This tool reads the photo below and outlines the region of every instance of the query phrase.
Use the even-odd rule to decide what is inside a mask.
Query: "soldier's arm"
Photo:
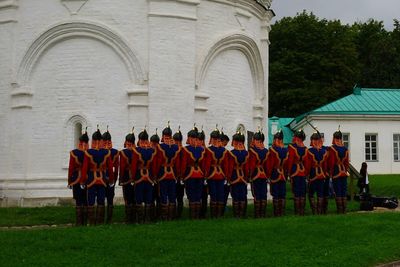
[[[120,152],[118,151],[115,157],[116,157],[114,164],[114,181],[117,181],[118,177],[119,170],[120,160],[119,154]]]
[[[134,177],[136,176],[137,166],[137,162],[138,158],[136,153],[134,151],[133,153],[131,162],[130,166],[131,165],[130,167],[132,176]]]
[[[71,180],[73,173],[75,169],[75,161],[71,154],[73,153],[71,151],[69,163],[68,174],[68,185],[70,185],[72,181]]]
[[[82,169],[82,171],[80,181],[79,183],[82,185],[85,185],[87,180],[87,174],[89,167],[89,159],[87,155],[86,154],[85,152],[84,159]]]
[[[205,148],[204,156],[202,162],[202,167],[205,179],[207,177],[209,177],[211,164],[211,159],[212,155],[211,154],[212,152],[207,148]]]
[[[109,175],[109,183],[110,185],[114,185],[115,177],[114,178],[113,162],[111,156],[109,156],[106,161],[108,173]]]
[[[124,171],[126,167],[126,160],[123,155],[124,152],[122,151],[120,151],[119,156],[119,184],[121,184],[121,176],[124,175]]]

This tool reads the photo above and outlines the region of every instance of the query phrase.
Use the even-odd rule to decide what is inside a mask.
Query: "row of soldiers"
[[[161,141],[156,133],[150,139],[146,129],[139,133],[137,142],[133,131],[126,136],[123,150],[119,151],[113,148],[111,136],[108,130],[102,135],[99,129],[92,135],[91,149],[88,148],[89,140],[87,132],[82,135],[77,149],[71,151],[68,179],[68,186],[73,189],[73,196],[76,202],[76,217],[78,226],[86,224],[86,215],[89,225],[105,223],[105,203],[107,199],[107,222],[111,223],[116,180],[122,188],[125,206],[126,223],[141,223],[150,221],[157,213],[162,220],[170,220],[182,215],[184,190],[189,202],[189,210],[191,219],[200,219],[207,208],[207,197],[210,196],[210,217],[215,218],[223,217],[229,192],[231,194],[234,217],[241,218],[245,217],[247,204],[247,187],[250,182],[254,201],[254,214],[256,218],[265,217],[267,200],[267,183],[270,184],[274,216],[282,216],[285,210],[286,190],[286,182],[290,181],[294,199],[295,214],[304,215],[307,190],[312,214],[326,214],[328,202],[330,178],[332,179],[338,213],[346,213],[346,196],[349,161],[347,148],[343,144],[340,129],[333,134],[332,146],[328,147],[323,146],[323,139],[318,130],[310,136],[310,149],[304,145],[305,135],[302,129],[295,132],[292,143],[286,148],[283,143],[283,131],[278,131],[274,136],[272,145],[268,150],[264,145],[265,137],[260,129],[253,136],[250,150],[245,150],[245,137],[240,131],[231,136],[233,149],[229,151],[225,148],[230,141],[229,137],[217,129],[210,133],[209,146],[205,145],[205,133],[195,127],[187,133],[186,147],[182,145],[183,137],[179,129],[174,135],[169,125],[163,130]],[[317,201],[313,198],[316,193]]]

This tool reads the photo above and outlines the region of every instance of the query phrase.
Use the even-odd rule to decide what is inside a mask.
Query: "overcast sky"
[[[318,18],[339,19],[344,23],[349,23],[351,24],[356,21],[365,21],[370,18],[384,21],[386,28],[390,30],[393,29],[393,19],[396,18],[400,20],[400,0],[273,0],[271,9],[272,8],[276,14],[276,16],[273,21],[274,22],[278,19],[287,16],[295,16],[297,12],[302,12],[303,10],[312,11]]]

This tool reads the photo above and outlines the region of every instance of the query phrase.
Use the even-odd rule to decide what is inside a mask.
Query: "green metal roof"
[[[296,117],[293,121],[300,122],[305,117],[311,115],[400,115],[400,89],[367,88],[354,87],[353,94],[347,96],[325,105],[321,107]]]
[[[400,89],[387,89],[365,88],[360,88],[356,87],[351,95],[347,96],[316,109],[311,112],[313,114],[359,114],[382,115],[382,114],[389,115],[393,114],[400,115]]]
[[[284,136],[284,144],[287,145],[291,143],[292,142],[293,134],[289,127],[285,127],[292,121],[293,121],[293,118],[284,118],[272,117],[268,119],[268,144],[271,145],[273,141],[273,137],[272,128],[273,123],[277,123],[277,128],[279,129],[277,130],[282,129]]]

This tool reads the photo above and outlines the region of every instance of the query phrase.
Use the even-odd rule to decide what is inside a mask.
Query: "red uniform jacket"
[[[111,157],[111,151],[104,149],[90,149],[85,152],[84,161],[82,169],[82,175],[80,180],[80,184],[86,184],[88,188],[96,184],[106,186],[107,181],[106,180],[106,172],[110,173],[109,174],[109,182],[114,184],[114,175],[112,162]]]
[[[350,163],[349,162],[349,155],[348,150],[346,147],[342,146],[333,145],[329,148],[328,165],[331,176],[333,179],[342,177],[346,177],[349,175],[348,172]]]
[[[238,150],[234,149],[230,151],[229,156],[229,164],[227,178],[231,185],[238,183],[247,183],[249,180],[249,165],[248,163],[249,155],[248,151],[244,150]]]
[[[309,162],[308,164],[306,153],[307,155],[307,148],[298,146],[295,144],[289,144],[288,147],[288,155],[289,153],[288,160],[288,173],[290,177],[301,176],[307,176],[307,169]]]
[[[133,155],[133,151],[131,148],[127,148],[122,150],[119,152],[119,185],[121,185],[122,186],[133,182],[133,177],[130,170],[131,166],[130,167],[132,160]]]
[[[204,178],[204,161],[205,149],[202,147],[196,147],[189,145],[182,148],[182,153],[181,157],[182,162],[181,167],[182,178],[185,180],[190,178],[199,179]]]
[[[217,180],[224,180],[228,171],[229,164],[229,160],[228,151],[223,147],[219,147],[211,146],[205,149],[204,165],[205,177],[206,179]]]
[[[266,165],[267,163],[267,177],[271,178],[271,183],[275,183],[279,181],[286,181],[286,174],[288,167],[288,158],[289,156],[287,148],[282,147],[278,147],[272,146],[269,150],[267,156]]]
[[[180,149],[178,145],[174,144],[168,145],[170,144],[161,143],[158,147],[156,158],[157,164],[157,168],[156,172],[158,181],[167,180],[176,180],[178,177],[178,171],[181,167],[180,166],[181,162],[180,157]]]
[[[112,163],[113,167],[114,179],[116,180],[118,176],[119,168],[119,151],[116,149],[112,148],[108,150],[111,152],[110,156]],[[106,177],[107,181],[109,180],[109,176],[107,171],[106,173]]]
[[[309,175],[309,181],[311,182],[318,179],[324,179],[329,175],[328,172],[328,150],[324,148],[317,149],[317,148],[312,147],[308,149],[307,154],[307,160],[308,164],[307,168],[307,172]]]
[[[77,149],[70,151],[70,156],[68,174],[68,186],[72,186],[78,183],[81,178],[83,164],[85,152],[81,150]]]
[[[250,180],[253,181],[257,179],[267,179],[266,169],[267,167],[266,161],[267,157],[268,149],[264,148],[265,149],[259,149],[255,147],[251,147],[249,151],[250,158],[249,159],[249,166]]]
[[[131,172],[134,178],[135,185],[144,181],[154,184],[155,177],[157,165],[157,163],[155,159],[156,155],[156,151],[152,148],[145,147],[145,148],[140,147],[133,148],[133,152],[131,164]]]

